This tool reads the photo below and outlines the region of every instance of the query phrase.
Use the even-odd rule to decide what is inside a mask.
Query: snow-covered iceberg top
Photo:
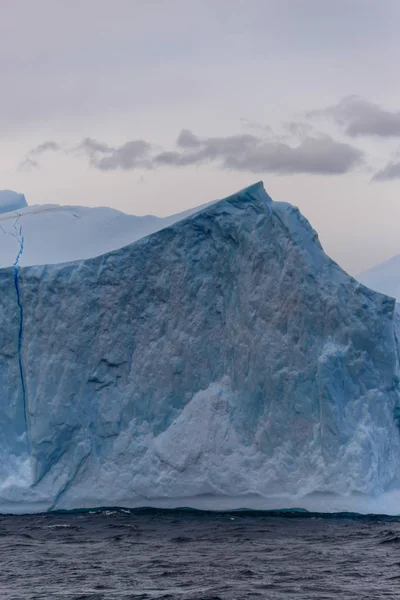
[[[400,400],[398,354],[394,330],[394,300],[363,287],[324,254],[314,229],[294,206],[272,201],[259,183],[123,248],[89,259],[69,263],[0,270],[0,390],[0,510],[14,512],[106,506],[166,506],[283,508],[293,506],[317,509],[390,510],[388,497],[400,488]]]
[[[20,230],[24,241],[24,248],[19,265],[26,266],[61,263],[81,259],[91,258],[122,247],[163,228],[201,209],[197,207],[177,214],[162,218],[151,215],[143,216],[130,215],[108,207],[61,206],[56,204],[27,206],[25,197],[14,192],[0,192],[0,221],[0,268],[13,265],[19,248],[19,240],[15,232]]]

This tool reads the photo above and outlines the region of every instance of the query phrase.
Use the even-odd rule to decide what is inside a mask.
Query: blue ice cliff
[[[42,266],[14,266],[0,270],[0,510],[13,512],[105,506],[249,506],[257,500],[259,507],[309,506],[310,498],[330,498],[353,499],[360,504],[400,489],[400,398],[398,352],[394,328],[394,300],[365,288],[325,255],[314,230],[294,206],[272,201],[259,183],[123,248],[86,260]]]

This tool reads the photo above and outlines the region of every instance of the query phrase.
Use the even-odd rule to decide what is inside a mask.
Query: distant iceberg
[[[0,190],[0,214],[8,212],[13,211],[27,207],[26,199],[24,195],[8,190]]]
[[[383,262],[360,273],[357,277],[362,283],[375,290],[395,298],[400,303],[400,253]]]
[[[321,510],[400,512],[396,489],[400,489],[400,397],[398,351],[394,326],[394,300],[364,287],[324,254],[315,231],[297,209],[289,204],[271,201],[260,182],[126,246],[89,259],[60,264],[21,267],[21,263],[0,270],[0,316],[2,339],[0,350],[0,511],[15,512],[107,506],[190,506],[200,508],[285,508],[293,506]]]

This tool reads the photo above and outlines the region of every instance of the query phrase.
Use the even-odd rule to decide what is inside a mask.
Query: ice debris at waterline
[[[284,508],[292,506],[323,510],[370,510],[379,495],[392,498],[400,487],[400,437],[397,420],[400,414],[398,351],[394,331],[394,300],[362,286],[324,254],[315,231],[297,209],[286,203],[272,202],[260,182],[177,223],[118,250],[94,258],[62,264],[0,269],[0,313],[2,340],[0,352],[1,417],[0,422],[0,510],[15,512],[107,506],[163,506]],[[395,512],[400,512],[400,503],[394,502]]]

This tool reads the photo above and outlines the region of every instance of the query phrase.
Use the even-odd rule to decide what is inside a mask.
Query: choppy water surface
[[[82,514],[56,514],[18,517],[0,516],[0,600],[103,600],[168,598],[201,600],[266,598],[271,599],[367,599],[400,597],[400,519],[379,517],[320,517],[289,513],[278,515],[255,513],[205,513],[186,511],[137,510],[133,511],[100,511]]]

